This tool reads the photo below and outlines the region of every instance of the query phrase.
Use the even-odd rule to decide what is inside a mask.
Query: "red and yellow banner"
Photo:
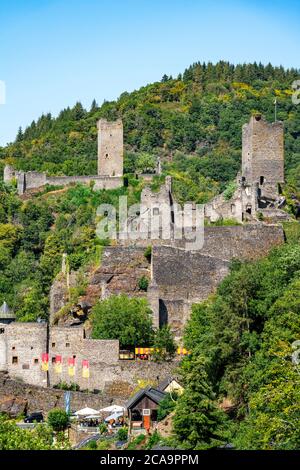
[[[137,347],[139,348],[135,348],[135,353],[136,355],[145,354],[152,354],[154,352],[154,348],[144,347]]]
[[[136,348],[135,349],[135,353],[136,355],[140,355],[144,354],[149,355],[153,354],[153,353],[155,349],[150,347],[138,347]],[[177,352],[178,355],[186,355],[190,354],[190,350],[189,352],[187,349],[182,347],[178,347],[176,352]]]
[[[43,353],[42,356],[42,366],[41,364],[42,371],[48,371],[49,369],[49,354],[47,353]]]
[[[60,355],[56,355],[55,360],[55,366],[54,364],[55,373],[61,374],[62,372],[62,356]]]
[[[75,358],[68,358],[68,372],[69,376],[74,376],[75,374]]]
[[[89,361],[87,360],[82,360],[82,377],[85,378],[89,378],[90,373],[89,368]]]

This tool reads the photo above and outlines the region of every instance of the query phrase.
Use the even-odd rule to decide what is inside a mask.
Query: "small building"
[[[143,389],[138,392],[127,402],[126,407],[128,412],[129,422],[129,432],[133,432],[136,431],[140,432],[144,431],[149,432],[149,430],[155,428],[157,423],[157,411],[159,407],[159,404],[166,395],[163,391],[153,388],[150,386]]]
[[[10,309],[7,303],[6,304],[5,300],[0,308],[0,323],[8,324],[15,321],[16,319],[16,317],[14,313]]]
[[[184,389],[177,379],[171,376],[169,376],[162,380],[159,384],[157,389],[165,393],[176,393],[179,395],[183,394]]]

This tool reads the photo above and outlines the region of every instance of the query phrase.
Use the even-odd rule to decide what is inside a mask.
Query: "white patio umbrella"
[[[108,422],[112,420],[116,420],[120,417],[123,416],[123,412],[116,412],[112,414],[106,418],[105,417],[105,422]]]
[[[85,408],[84,408],[75,412],[75,415],[78,416],[89,416],[94,415],[92,416],[99,415],[99,411],[88,407],[87,407]]]
[[[109,406],[100,410],[100,412],[117,413],[122,412],[120,413],[124,413],[125,409],[124,407],[117,405],[112,405],[110,406]]]

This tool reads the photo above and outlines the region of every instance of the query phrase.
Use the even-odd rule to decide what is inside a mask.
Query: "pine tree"
[[[222,425],[224,421],[224,415],[222,411],[218,409],[215,403],[215,397],[206,372],[204,359],[199,355],[193,355],[185,360],[182,365],[182,377],[185,390],[183,394],[179,399],[176,407],[173,425],[180,446],[189,449],[206,449],[218,446],[222,443]]]
[[[99,108],[98,104],[95,99],[93,99],[90,110],[91,112],[95,111]]]
[[[16,138],[16,142],[21,142],[23,139],[23,134],[22,127],[19,127],[18,132]]]

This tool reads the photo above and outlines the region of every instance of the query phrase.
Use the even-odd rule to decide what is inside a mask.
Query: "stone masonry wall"
[[[84,407],[89,407],[97,409],[113,404],[124,405],[137,386],[141,387],[145,384],[150,383],[155,386],[169,375],[174,375],[178,366],[178,362],[174,362],[159,364],[152,362],[142,361],[138,362],[134,361],[119,361],[119,365],[112,369],[108,374],[103,388],[95,387],[97,393],[92,393],[94,388],[90,385],[90,392],[71,392],[71,410],[78,410]],[[19,380],[9,377],[6,373],[0,372],[0,411],[1,409],[1,401],[8,398],[20,398],[27,401],[29,412],[40,410],[46,412],[56,407],[64,408],[64,391],[52,388],[47,388],[37,385],[25,383],[25,381]],[[100,367],[94,373],[99,373],[103,376],[104,372]]]
[[[85,331],[82,326],[72,327],[51,327],[49,333],[49,372],[41,370],[41,358],[43,353],[47,352],[47,325],[36,323],[12,323],[6,326],[5,331],[7,347],[7,361],[5,370],[13,380],[46,388],[49,380],[50,387],[62,382],[79,384],[81,390],[98,390],[114,396],[128,397],[132,390],[138,385],[139,381],[149,381],[162,380],[175,367],[176,363],[157,364],[152,362],[142,361],[119,360],[119,342],[115,340],[96,340],[85,337]],[[82,377],[82,363],[84,359],[89,361],[90,378]],[[75,358],[75,376],[70,376],[68,372],[68,358]],[[57,355],[62,356],[62,372],[55,371],[55,360]]]
[[[45,386],[47,385],[45,374],[41,370],[41,355],[47,351],[47,325],[42,323],[19,323],[13,322],[5,327],[7,351],[7,371],[12,377],[19,378],[30,384],[39,384]]]
[[[103,176],[123,176],[123,125],[121,120],[110,122],[104,119],[98,120],[98,175]]]
[[[192,303],[204,300],[216,289],[218,285],[228,272],[229,262],[234,258],[248,260],[257,259],[268,254],[272,247],[284,243],[284,233],[282,227],[278,225],[268,225],[259,224],[255,225],[214,227],[205,227],[204,247],[199,251],[193,252],[169,246],[156,245],[152,249],[152,281],[148,293],[148,299],[153,311],[153,323],[157,327],[167,321],[175,335],[178,341],[182,335],[183,328],[189,317]]]
[[[253,116],[248,124],[243,125],[243,141],[242,164],[242,174],[246,179],[247,183],[259,182],[261,176],[265,178],[265,184],[277,185],[284,182],[284,127],[282,122],[268,123],[260,116]]]
[[[248,259],[255,259],[267,255],[271,248],[279,245],[284,242],[284,232],[281,225],[274,225],[260,223],[254,224],[231,226],[208,226],[204,227],[204,246],[196,253],[206,254],[228,260],[233,258]],[[124,246],[138,248],[152,246],[171,246],[175,248],[185,248],[186,242],[184,239],[180,240],[164,240],[160,239],[156,240],[147,239],[145,240],[123,240],[119,242]]]
[[[78,383],[82,389],[96,388],[103,389],[106,381],[107,367],[113,364],[118,364],[119,358],[119,341],[115,340],[95,340],[85,338],[84,329],[81,327],[53,327],[50,329],[49,350],[49,368],[50,384],[54,384],[60,381]],[[82,377],[82,360],[88,360],[90,368],[90,379]],[[68,358],[75,358],[75,375],[71,378],[68,373]],[[62,373],[55,373],[55,359],[56,355],[62,355]],[[95,373],[96,367],[98,372]]]

